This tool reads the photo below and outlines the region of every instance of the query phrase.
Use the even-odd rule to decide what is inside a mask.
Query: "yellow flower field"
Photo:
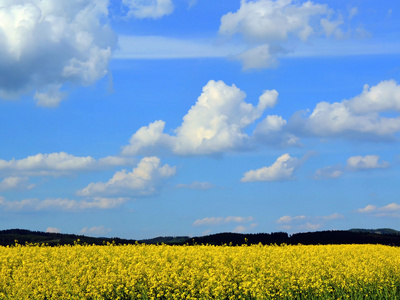
[[[82,245],[51,247],[41,246],[18,246],[12,247],[0,247],[0,299],[400,299],[400,248],[380,245],[278,246],[265,246],[259,245],[234,247],[201,245],[193,246],[141,245],[128,245],[86,246]]]

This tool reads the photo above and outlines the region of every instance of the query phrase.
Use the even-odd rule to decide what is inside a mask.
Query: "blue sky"
[[[400,208],[400,22],[400,3],[396,0],[381,1],[363,0],[342,1],[238,0],[166,0],[78,1],[0,0],[0,126],[0,229],[23,228],[32,230],[139,239],[171,235],[196,236],[221,232],[293,232],[358,228],[399,228]]]

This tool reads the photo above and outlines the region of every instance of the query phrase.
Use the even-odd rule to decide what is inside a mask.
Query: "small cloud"
[[[342,176],[343,175],[343,171],[341,166],[340,165],[338,166],[329,166],[316,170],[315,174],[315,178],[319,179],[320,178],[338,178]]]
[[[58,84],[56,85],[52,85],[48,86],[46,90],[42,92],[36,92],[34,96],[34,98],[37,102],[36,101],[37,106],[48,107],[49,107],[53,108],[58,106],[61,101],[66,97],[66,94],[60,91],[61,86],[62,85]]]
[[[61,233],[61,229],[53,227],[47,227],[46,232],[49,233]]]
[[[335,220],[344,218],[344,216],[337,213],[326,216],[317,216],[313,217],[302,215],[295,216],[293,217],[288,215],[280,217],[276,222],[282,230],[293,231],[297,230],[298,231],[314,231],[319,229],[324,226],[326,222],[334,221]]]
[[[271,166],[249,171],[245,173],[241,181],[242,182],[268,181],[274,181],[289,180],[293,179],[293,174],[296,169],[301,165],[302,161],[296,158],[293,158],[287,153],[278,158]]]
[[[201,219],[196,220],[193,224],[195,226],[211,225],[212,226],[224,224],[229,223],[247,223],[251,222],[255,219],[251,216],[247,217],[233,216],[230,216],[226,217],[208,217]]]
[[[306,219],[306,216],[302,215],[293,217],[286,215],[288,216],[284,216],[278,219],[277,222],[279,224],[286,223],[290,223],[296,220],[301,220]]]
[[[129,9],[127,16],[130,17],[134,17],[138,19],[143,19],[147,18],[156,19],[162,18],[163,16],[170,15],[174,10],[174,6],[171,0],[122,0],[122,4],[128,7]]]
[[[400,204],[396,203],[391,203],[387,205],[379,207],[374,205],[370,204],[363,208],[357,209],[356,212],[364,214],[370,214],[374,216],[375,217],[392,217],[399,218],[400,216]]]
[[[384,161],[380,163],[378,162],[380,157],[377,155],[368,155],[364,157],[362,156],[353,156],[348,159],[347,160],[347,167],[350,169],[355,171],[364,170],[383,168],[387,168],[391,165],[389,163]]]
[[[88,228],[89,227],[84,227],[80,232],[80,234],[85,235],[92,235],[96,236],[103,235],[107,234],[113,230],[106,228],[102,225],[100,226],[95,226]]]
[[[12,177],[7,177],[3,179],[0,183],[0,191],[11,190],[28,190],[33,188],[36,186],[33,184],[29,184],[29,180],[28,177],[24,177],[10,176]]]
[[[237,233],[244,233],[249,231],[257,226],[259,224],[253,223],[248,226],[240,225],[239,225],[232,230],[232,232]]]

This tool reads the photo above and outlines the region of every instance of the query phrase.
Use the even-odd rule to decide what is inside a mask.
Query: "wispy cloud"
[[[372,205],[370,204],[363,208],[357,209],[356,212],[363,214],[369,214],[375,217],[389,217],[400,218],[400,204],[396,203],[391,203],[384,206],[379,207],[379,206]]]
[[[201,219],[196,220],[193,224],[195,226],[204,226],[202,225],[212,226],[224,224],[229,223],[246,223],[254,221],[254,218],[250,216],[248,217],[233,216],[229,216],[227,217],[208,217]]]

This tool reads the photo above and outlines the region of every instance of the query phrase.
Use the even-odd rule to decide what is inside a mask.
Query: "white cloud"
[[[362,94],[351,99],[333,103],[323,102],[318,103],[310,115],[305,118],[296,113],[291,120],[292,129],[299,130],[304,134],[328,137],[342,137],[364,139],[393,139],[395,133],[400,132],[400,118],[397,114],[400,110],[400,86],[393,80],[379,82],[379,84],[371,88],[365,86]],[[380,112],[387,112],[396,113],[395,117],[386,117]]]
[[[276,221],[279,224],[291,223],[292,221],[297,220],[301,220],[306,219],[306,216],[302,215],[297,216],[293,217],[286,215],[288,216],[283,216]]]
[[[95,226],[88,228],[89,227],[84,227],[80,232],[80,234],[85,235],[92,235],[96,236],[108,234],[110,231],[111,233],[111,229],[107,228],[102,225],[100,226]]]
[[[293,174],[296,169],[301,165],[301,161],[299,159],[290,157],[291,156],[287,153],[279,157],[271,166],[249,171],[245,173],[241,181],[242,182],[267,181],[272,181],[289,180],[293,179]]]
[[[380,157],[377,155],[368,155],[364,157],[362,156],[353,156],[347,159],[347,167],[351,169],[356,171],[359,170],[364,170],[381,168],[385,168],[389,167],[389,163],[384,161],[385,162],[380,163],[378,162]]]
[[[161,149],[167,149],[178,155],[202,155],[217,154],[226,151],[233,151],[243,149],[250,137],[243,131],[246,127],[253,123],[262,116],[263,112],[269,107],[273,107],[277,102],[278,93],[274,90],[267,90],[260,96],[257,106],[244,102],[246,95],[234,85],[230,86],[221,81],[216,82],[212,80],[203,88],[203,92],[194,105],[183,118],[183,122],[180,127],[175,129],[176,136],[172,136],[164,133],[165,122],[161,121],[157,121],[139,129],[130,139],[130,145],[123,147],[122,154],[127,155],[131,155],[155,153]]]
[[[0,0],[0,61],[0,98],[7,99],[16,98],[22,94],[36,90],[35,98],[39,106],[55,107],[66,95],[59,90],[64,84],[69,83],[87,86],[102,78],[108,71],[108,65],[111,58],[112,51],[116,46],[116,35],[107,24],[108,0],[81,0],[59,1],[55,5],[54,1],[42,0],[20,0],[16,1]]]
[[[54,227],[47,227],[46,232],[49,233],[61,233],[61,229]]]
[[[0,172],[6,173],[19,174],[34,176],[59,176],[69,174],[76,171],[89,170],[114,166],[130,165],[133,163],[133,159],[111,156],[102,158],[97,161],[92,156],[79,157],[63,152],[58,153],[42,154],[41,153],[18,160],[12,159],[8,161],[0,159]]]
[[[178,188],[185,188],[189,189],[204,190],[214,188],[214,185],[208,182],[202,182],[196,181],[189,184],[179,184],[175,186]]]
[[[367,205],[366,207],[358,209],[357,211],[360,213],[368,213],[375,212],[377,208],[376,206],[372,205],[368,204],[370,205]]]
[[[195,226],[201,226],[205,225],[212,226],[224,224],[229,223],[246,223],[254,221],[254,218],[250,216],[248,217],[233,216],[229,216],[227,217],[208,217],[201,219],[196,220],[193,224]]]
[[[172,13],[174,9],[174,6],[171,0],[124,0],[121,2],[129,8],[128,16],[132,16],[139,19],[149,18],[156,19],[163,17]]]
[[[304,42],[312,35],[341,36],[341,32],[339,27],[343,22],[340,20],[332,19],[333,11],[326,5],[315,4],[310,1],[302,3],[296,2],[289,0],[261,0],[251,1],[243,0],[238,11],[234,12],[230,12],[222,17],[219,32],[220,34],[229,38],[236,36],[242,37],[249,46],[249,50],[236,56],[237,59],[242,61],[244,69],[261,68],[267,68],[276,66],[277,62],[277,54],[284,53],[284,44],[289,40]]]
[[[7,177],[3,179],[0,183],[0,191],[9,190],[13,190],[30,189],[34,188],[35,184],[29,184],[28,179],[29,181],[28,177],[24,177],[10,176],[12,177]]]
[[[167,179],[175,174],[176,169],[175,167],[171,167],[167,164],[160,166],[160,159],[156,157],[144,157],[131,172],[124,170],[116,172],[112,178],[107,182],[90,183],[87,187],[77,192],[78,195],[83,196],[99,196],[122,195],[131,197],[146,196],[157,194],[164,183]]]

